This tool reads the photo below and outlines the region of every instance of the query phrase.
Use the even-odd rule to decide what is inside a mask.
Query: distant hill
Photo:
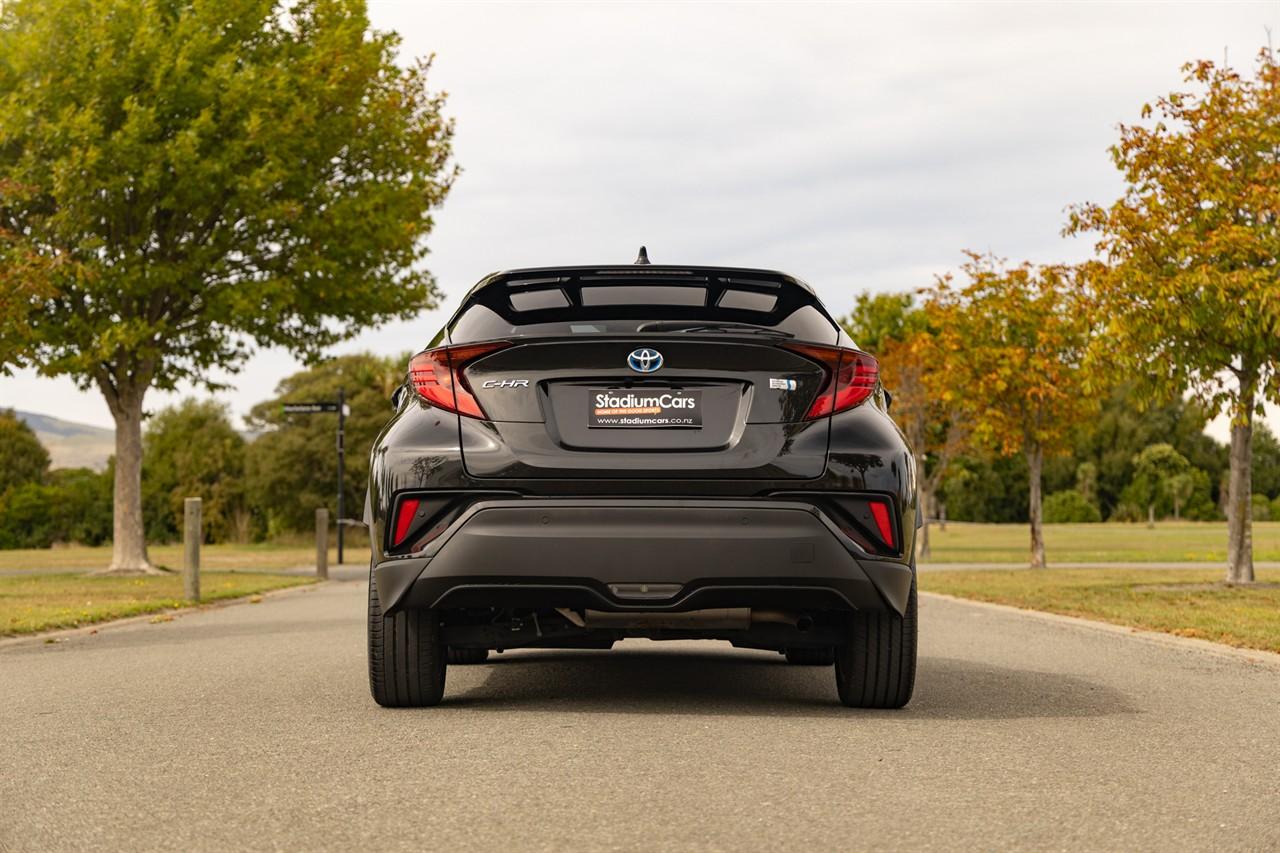
[[[59,419],[50,416],[15,410],[14,414],[29,426],[50,454],[52,467],[57,468],[89,467],[98,470],[104,469],[110,456],[114,453],[114,430]]]

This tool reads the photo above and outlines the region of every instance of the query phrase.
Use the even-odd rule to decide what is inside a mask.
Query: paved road
[[[364,585],[356,580],[185,616],[169,623],[119,626],[54,644],[0,646],[0,849],[345,849],[374,844],[383,849],[988,849],[1265,849],[1280,846],[1280,667],[926,596],[922,608],[923,651],[916,700],[903,712],[851,712],[836,706],[830,671],[786,666],[778,656],[709,644],[629,642],[611,652],[508,652],[486,666],[451,668],[445,706],[423,711],[383,711],[373,705],[366,690],[362,616]]]

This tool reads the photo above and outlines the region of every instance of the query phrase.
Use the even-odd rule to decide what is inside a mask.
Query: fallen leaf
[[[249,602],[254,604],[259,603],[263,600],[262,595],[254,595],[249,598]]]
[[[170,614],[159,614],[151,618],[150,623],[155,624],[168,622],[172,622],[175,618]]]

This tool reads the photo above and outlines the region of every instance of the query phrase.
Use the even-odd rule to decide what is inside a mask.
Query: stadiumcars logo
[[[701,391],[671,390],[641,390],[594,389],[589,391],[590,404],[588,426],[592,428],[611,428],[700,427],[702,423]]]

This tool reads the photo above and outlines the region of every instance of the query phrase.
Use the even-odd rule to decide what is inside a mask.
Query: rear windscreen
[[[793,282],[708,275],[666,276],[645,280],[642,274],[630,273],[626,276],[585,275],[491,282],[472,293],[449,325],[450,342],[457,343],[518,337],[605,335],[662,332],[641,328],[656,323],[744,324],[774,330],[803,341],[830,344],[836,341],[837,328],[811,292]]]

